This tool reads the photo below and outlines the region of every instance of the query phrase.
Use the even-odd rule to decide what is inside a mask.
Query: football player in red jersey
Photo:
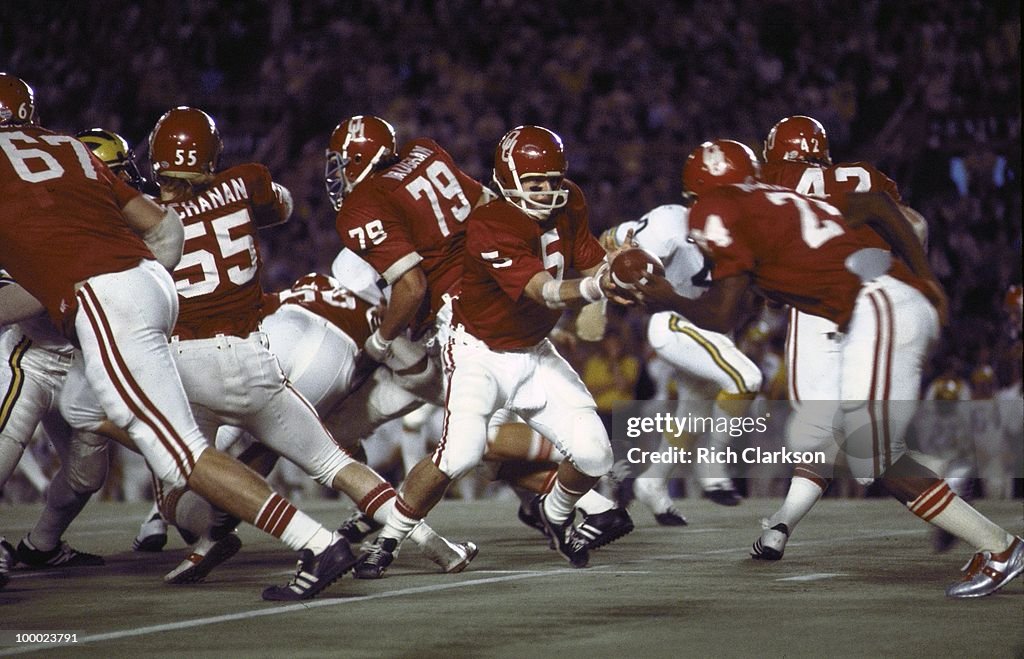
[[[919,215],[904,206],[895,183],[868,162],[832,163],[827,133],[821,123],[811,117],[797,115],[784,118],[775,124],[767,135],[763,151],[762,182],[783,186],[828,202],[842,211],[846,210],[848,193],[870,191],[884,193],[900,206],[922,244],[926,242],[927,226]],[[838,380],[831,376],[841,368],[842,357],[836,341],[843,335],[836,324],[829,319],[790,307],[787,339],[787,384],[793,412],[788,421],[787,441],[793,450],[815,450],[833,443],[833,422],[841,396]],[[809,464],[795,467],[789,491],[781,508],[762,522],[763,531],[754,553],[755,558],[774,560],[781,558],[785,543],[800,521],[822,496],[831,479]],[[889,244],[867,227],[860,227],[863,237],[879,250],[889,250]],[[885,264],[886,254],[874,252]]]
[[[466,221],[470,211],[496,196],[456,166],[449,154],[434,141],[423,137],[411,140],[398,149],[394,127],[375,116],[354,116],[339,123],[332,134],[326,154],[325,182],[329,196],[338,212],[335,225],[346,248],[336,261],[349,271],[360,269],[358,256],[381,275],[381,285],[391,285],[391,295],[379,327],[365,343],[365,353],[372,359],[385,362],[390,371],[377,374],[410,370],[409,354],[392,356],[391,342],[407,328],[432,357],[415,393],[426,401],[439,406],[444,405],[442,378],[431,381],[427,376],[434,366],[440,342],[433,335],[449,324],[452,298],[458,294],[464,263]],[[612,509],[612,503],[594,493],[584,501],[590,515],[585,530],[599,547],[633,526],[624,510],[596,517]],[[378,412],[389,408],[393,419],[408,410],[409,399],[388,388],[362,387],[343,404],[349,409],[367,405],[375,407],[372,422],[378,425],[388,419]],[[363,431],[371,420],[356,409],[357,425]],[[382,394],[390,394],[392,401],[380,401]]]
[[[312,273],[301,278],[285,291],[264,297],[261,326],[288,381],[323,417],[325,427],[335,430],[342,429],[347,419],[332,412],[351,389],[361,346],[377,324],[376,309],[328,276]],[[164,577],[168,583],[191,583],[203,578],[219,561],[207,560],[207,555],[219,560],[224,554],[223,539],[238,522],[209,511],[209,504],[188,493],[172,493],[164,507],[169,518],[186,531],[204,537],[179,566]],[[415,529],[410,538],[423,553],[448,573],[460,572],[475,557],[477,550],[473,543],[450,543],[424,523]],[[394,490],[362,464],[351,470],[372,485],[353,491],[359,508],[370,518],[383,525]],[[261,473],[267,474],[285,449],[276,436],[261,444],[253,444],[251,434],[232,450],[241,453],[240,458]],[[243,428],[222,426],[217,433],[217,445],[224,451],[236,444],[244,433]],[[347,472],[324,485],[344,491],[352,489],[353,474]],[[315,456],[324,450],[302,438],[296,438],[290,444]],[[288,454],[291,460],[307,471],[313,463],[290,450]],[[211,520],[216,529],[189,524],[193,520]],[[228,548],[237,550],[238,540],[231,540]]]
[[[185,238],[181,219],[172,208],[162,208],[116,177],[80,141],[37,126],[34,95],[26,83],[13,75],[0,75],[0,265],[46,309],[55,326],[82,349],[85,375],[112,424],[126,429],[158,479],[168,485],[187,485],[216,505],[274,535],[302,554],[301,586],[296,579],[284,588],[296,598],[310,598],[342,575],[355,560],[347,543],[273,492],[262,478],[225,454],[210,447],[194,419],[167,342],[179,308],[174,282],[167,270],[180,262]],[[198,155],[184,150],[176,156],[184,163]],[[225,247],[238,245],[225,235]]]
[[[393,289],[379,328],[366,340],[366,355],[379,362],[387,360],[391,341],[409,327],[415,338],[429,331],[436,316],[441,316],[440,324],[447,322],[450,297],[457,293],[462,270],[462,247],[466,220],[472,209],[490,197],[479,183],[456,166],[449,154],[433,140],[416,137],[398,150],[393,126],[375,116],[354,116],[340,123],[332,133],[327,151],[326,182],[329,196],[338,212],[335,226],[344,245],[370,264]]]
[[[222,144],[213,119],[198,109],[183,107],[168,111],[157,124],[150,137],[150,155],[163,203],[179,211],[184,219],[186,237],[182,259],[174,273],[181,309],[172,340],[172,352],[198,423],[212,435],[220,425],[240,426],[279,455],[287,457],[324,485],[345,492],[370,516],[385,518],[394,501],[394,489],[370,468],[356,461],[338,446],[308,401],[289,383],[259,326],[263,293],[258,279],[261,266],[256,229],[286,221],[292,212],[289,192],[271,180],[266,168],[253,162],[218,171],[217,161]],[[185,576],[170,574],[170,579],[194,581],[196,571],[204,573],[230,553],[214,546],[226,542],[237,551],[238,539],[229,534],[205,539],[205,555],[212,559],[185,566]],[[304,583],[316,564],[313,559],[303,564],[289,587],[264,591],[265,599],[297,599],[306,589]]]
[[[555,445],[565,456],[551,492],[535,500],[534,507],[556,549],[577,568],[588,564],[587,542],[573,524],[575,502],[613,465],[611,447],[593,399],[577,375],[546,338],[566,308],[602,298],[605,251],[588,229],[586,200],[577,186],[565,178],[566,162],[561,139],[545,127],[521,126],[506,133],[497,146],[493,181],[501,196],[474,210],[467,224],[461,295],[455,300],[452,326],[442,329],[442,355],[447,383],[442,437],[434,453],[417,464],[407,476],[396,507],[367,557],[356,570],[384,572],[399,542],[440,500],[451,481],[478,464],[486,451],[489,419],[499,408],[514,412]],[[583,279],[563,279],[569,268],[583,273]]]
[[[682,179],[685,191],[697,199],[691,210],[690,235],[714,262],[711,288],[699,301],[679,297],[663,277],[639,286],[641,299],[651,308],[675,310],[697,324],[723,332],[734,326],[741,296],[752,286],[771,299],[834,322],[843,334],[834,347],[841,352],[840,368],[833,374],[840,397],[847,463],[855,476],[868,481],[877,478],[888,491],[922,519],[957,536],[979,548],[963,579],[947,588],[947,596],[959,598],[987,596],[1024,571],[1024,542],[987,519],[951,490],[945,482],[907,453],[904,437],[918,395],[922,367],[945,312],[945,298],[928,267],[923,249],[892,200],[882,192],[849,196],[845,216],[828,203],[787,189],[759,183],[760,167],[750,148],[729,139],[703,143],[687,158]],[[876,244],[856,228],[865,220],[886,234],[895,256],[888,270],[869,274],[858,266],[858,256]],[[764,553],[759,538],[753,553]]]
[[[72,567],[104,564],[101,557],[76,550],[62,540],[63,534],[91,497],[103,485],[108,469],[108,439],[100,435],[80,429],[72,430],[60,415],[58,407],[69,366],[74,361],[74,346],[56,330],[46,318],[41,316],[23,321],[4,329],[0,344],[3,366],[0,370],[0,390],[4,403],[0,411],[0,486],[7,481],[39,423],[60,456],[61,468],[47,489],[45,506],[36,524],[13,553],[13,559],[34,569],[54,567]],[[134,188],[141,190],[145,182],[134,163],[133,154],[126,141],[116,133],[100,129],[93,129],[76,134],[111,171]],[[0,288],[14,282],[0,271]]]

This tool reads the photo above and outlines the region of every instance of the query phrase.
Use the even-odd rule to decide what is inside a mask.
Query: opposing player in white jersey
[[[55,330],[46,318],[39,316],[3,328],[0,320],[0,488],[10,478],[40,422],[61,459],[61,469],[53,478],[47,490],[47,507],[33,532],[19,543],[18,549],[8,548],[11,565],[21,562],[32,568],[89,566],[105,564],[101,557],[76,550],[60,539],[67,525],[60,521],[66,516],[69,523],[86,503],[90,495],[102,486],[107,470],[107,439],[84,431],[73,438],[71,430],[59,413],[57,404],[67,371],[75,357],[73,346]],[[0,288],[14,284],[6,272],[0,269]]]
[[[186,485],[229,512],[271,534],[301,553],[303,569],[286,588],[271,588],[269,592],[288,591],[296,600],[313,597],[342,575],[355,560],[346,541],[328,531],[269,488],[265,481],[230,457],[210,447],[191,412],[168,343],[179,307],[173,281],[167,271],[182,259],[183,223],[175,211],[158,206],[115,176],[81,142],[38,126],[33,90],[21,79],[0,73],[0,265],[8,269],[22,294],[16,305],[34,298],[67,338],[81,347],[85,375],[112,424],[124,428],[159,480],[168,485]],[[185,161],[197,155],[183,150],[177,159]]]
[[[738,349],[730,336],[700,328],[672,310],[652,314],[648,322],[647,341],[658,357],[672,366],[669,374],[676,383],[678,395],[677,417],[689,413],[704,417],[713,409],[716,417],[743,415],[761,388],[762,375],[758,367]],[[688,239],[688,209],[682,205],[670,204],[657,207],[635,221],[624,222],[606,232],[604,241],[607,249],[623,245],[631,231],[633,242],[661,259],[666,275],[678,294],[690,299],[698,299],[710,283],[710,266],[696,245]],[[638,475],[634,485],[635,496],[654,512],[659,525],[686,525],[685,519],[674,507],[668,492],[668,478],[675,465],[656,463]],[[729,506],[737,505],[741,499],[730,477],[719,468],[705,464],[697,474],[705,497],[718,504]],[[731,442],[728,433],[711,431],[707,438],[708,446],[718,450],[724,450]],[[661,450],[668,448],[663,438]]]

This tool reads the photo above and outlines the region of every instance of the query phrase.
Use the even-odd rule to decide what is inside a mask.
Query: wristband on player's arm
[[[600,284],[600,275],[596,274],[582,279],[579,285],[580,295],[589,303],[595,302],[604,298],[605,294]]]

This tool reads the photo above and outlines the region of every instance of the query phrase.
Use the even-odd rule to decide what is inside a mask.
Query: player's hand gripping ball
[[[610,263],[610,278],[615,285],[626,290],[634,290],[637,283],[646,284],[650,275],[655,274],[664,276],[666,270],[658,257],[639,247],[630,247],[617,252]]]

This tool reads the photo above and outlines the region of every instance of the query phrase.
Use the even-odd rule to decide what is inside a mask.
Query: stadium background
[[[99,125],[123,133],[147,163],[145,138],[159,115],[183,102],[213,113],[225,138],[224,164],[260,160],[296,195],[297,211],[290,224],[264,232],[268,287],[282,287],[307,270],[326,270],[339,245],[322,183],[323,149],[337,121],[355,113],[378,113],[397,125],[400,140],[423,134],[436,138],[468,172],[487,180],[495,139],[516,122],[538,122],[559,131],[567,145],[571,172],[590,199],[595,231],[677,198],[681,159],[704,138],[732,137],[758,148],[771,124],[790,113],[811,114],[826,123],[835,160],[868,159],[898,182],[907,201],[930,220],[932,263],[953,299],[953,322],[927,376],[969,377],[989,365],[1003,388],[1020,383],[1020,319],[1007,315],[1006,288],[1021,280],[1020,115],[1020,19],[1018,2],[885,0],[517,1],[374,0],[365,2],[208,0],[0,3],[0,68],[34,84],[45,125],[69,132]],[[70,656],[564,656],[1023,656],[1021,584],[978,602],[950,602],[942,594],[967,552],[932,553],[925,528],[890,500],[829,498],[803,523],[784,560],[766,567],[747,558],[757,518],[773,510],[778,500],[756,498],[732,510],[699,499],[686,501],[687,530],[659,527],[643,507],[632,506],[639,531],[599,552],[590,570],[571,570],[514,518],[514,508],[500,500],[446,502],[431,519],[451,537],[478,540],[483,551],[468,571],[443,578],[409,553],[382,582],[341,581],[315,602],[281,607],[257,601],[260,588],[285,579],[288,558],[274,542],[243,527],[244,550],[197,588],[160,587],[159,576],[178,563],[183,545],[175,535],[164,553],[146,556],[127,549],[148,503],[89,505],[68,534],[76,546],[105,555],[109,566],[91,571],[17,572],[1,596],[0,655],[61,652]],[[37,519],[41,504],[24,505],[10,482],[0,503],[7,537],[21,538]],[[1021,532],[1021,502],[987,499],[978,508],[1017,534]],[[78,643],[64,647],[14,643],[13,630],[78,632]],[[645,357],[635,314],[618,319],[628,352]],[[344,518],[336,501],[306,501],[303,506],[324,520]],[[580,362],[597,348],[581,344],[573,356]],[[768,351],[779,336],[759,337]]]
[[[1020,319],[1007,314],[1007,288],[1021,281],[1020,115],[1020,19],[1018,3],[969,0],[847,3],[805,0],[518,2],[512,0],[364,2],[264,2],[195,0],[175,3],[102,1],[94,2],[5,3],[0,10],[0,67],[32,83],[45,126],[70,132],[97,126],[121,132],[134,145],[144,172],[148,170],[146,138],[159,114],[180,103],[201,107],[216,117],[225,142],[223,166],[253,159],[264,163],[295,194],[296,212],[289,224],[263,233],[267,287],[278,290],[309,270],[326,271],[340,245],[323,185],[323,153],[329,133],[341,118],[360,113],[379,114],[397,126],[400,141],[419,135],[434,137],[473,175],[488,181],[496,138],[517,123],[539,123],[559,132],[566,143],[571,175],[588,195],[594,232],[679,198],[679,171],[685,154],[705,138],[728,137],[745,141],[758,151],[770,125],[787,114],[809,114],[821,120],[829,130],[833,160],[868,160],[895,179],[908,203],[929,219],[931,264],[952,297],[952,322],[926,376],[951,375],[968,384],[972,376],[989,367],[999,388],[1020,382]],[[642,327],[636,314],[619,314],[612,320],[631,353],[643,360]],[[565,347],[577,365],[599,349],[592,343]],[[778,350],[779,330],[770,326],[758,339],[767,351]]]

